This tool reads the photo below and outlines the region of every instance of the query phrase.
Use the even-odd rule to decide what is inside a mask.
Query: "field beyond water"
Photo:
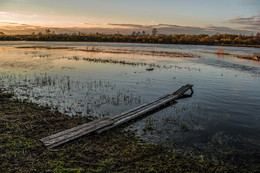
[[[1,163],[0,172],[70,172],[173,172],[259,172],[260,144],[260,89],[260,63],[257,58],[251,61],[251,57],[258,57],[260,53],[260,48],[241,47],[145,44],[57,42],[15,42],[2,41],[0,45],[0,127],[1,131],[0,144]],[[111,117],[175,91],[185,84],[193,84],[194,93],[191,98],[181,99],[177,103],[143,118],[107,132],[79,139],[52,150],[45,149],[39,139],[77,125],[107,116]]]

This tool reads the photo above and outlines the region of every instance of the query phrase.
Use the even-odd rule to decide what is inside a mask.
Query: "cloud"
[[[236,24],[245,25],[240,28],[242,29],[249,29],[258,30],[259,32],[260,28],[260,12],[259,14],[254,16],[248,17],[236,17],[227,21],[229,23]]]
[[[260,4],[259,0],[247,0],[241,4],[244,5],[255,6]]]
[[[199,27],[185,26],[166,24],[158,24],[150,25],[146,24],[142,25],[138,24],[122,24],[110,23],[103,25],[99,25],[88,27],[89,26],[83,27],[59,27],[41,26],[37,25],[21,24],[9,22],[0,22],[0,31],[1,31],[7,34],[30,34],[33,32],[37,33],[42,32],[44,33],[47,28],[53,30],[57,33],[72,33],[76,32],[91,33],[96,33],[96,32],[109,34],[113,34],[118,32],[118,31],[122,34],[130,34],[134,31],[144,31],[150,34],[153,28],[157,28],[159,34],[207,34],[211,35],[217,33],[244,34],[250,34],[254,33],[255,27],[251,25],[249,28],[248,26],[242,30],[229,28],[230,27],[219,27],[210,25],[205,27]]]
[[[151,28],[155,25],[146,25],[132,24],[118,24],[108,23],[107,25],[109,26],[118,27],[133,28]]]
[[[204,28],[208,31],[214,32],[225,33],[241,34],[250,34],[254,32],[252,31],[243,30],[228,28],[230,27],[222,27],[212,26],[208,26]]]
[[[129,24],[115,24],[110,23],[106,24],[109,26],[113,26],[115,28],[122,28],[127,29],[130,31],[136,30],[137,31],[143,31],[143,30],[149,33],[151,32],[152,28],[157,28],[159,32],[159,33],[164,34],[207,34],[211,35],[217,33],[221,33],[240,34],[250,34],[254,32],[255,31],[251,31],[248,29],[244,30],[234,29],[227,27],[219,27],[210,25],[205,27],[199,27],[185,26],[166,24],[147,25]]]
[[[1,22],[0,20],[0,23],[5,24],[7,24],[16,25],[20,23],[10,22]]]
[[[259,28],[260,30],[259,26],[244,26],[239,28],[242,28],[240,29],[249,30],[253,30],[257,32],[259,32]]]

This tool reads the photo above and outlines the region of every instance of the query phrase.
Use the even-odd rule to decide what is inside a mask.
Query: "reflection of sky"
[[[39,0],[0,0],[0,23],[0,27],[8,24],[3,22],[8,22],[11,26],[16,24],[14,23],[22,24],[58,27],[99,27],[112,28],[116,26],[107,25],[108,23],[125,24],[144,24],[148,25],[165,24],[198,27],[207,27],[211,26],[224,27],[228,27],[234,29],[240,29],[247,28],[256,31],[257,29],[255,25],[243,23],[244,19],[250,20],[252,19],[247,19],[253,16],[253,20],[259,20],[259,11],[260,1],[254,0],[220,0],[216,1],[210,0],[185,0],[181,1],[175,0],[164,0],[160,1],[154,0],[145,0],[139,1],[135,0],[129,1],[109,0],[111,1],[100,0],[96,1],[84,0],[65,1],[59,0],[52,1],[48,0],[43,1]],[[234,22],[228,22],[228,20],[234,19],[243,18]]]
[[[168,93],[172,93],[181,86],[189,83],[194,85],[194,94],[192,98],[178,100],[177,104],[150,116],[155,121],[154,126],[163,133],[155,133],[149,137],[160,142],[165,136],[172,144],[176,141],[181,144],[184,140],[202,142],[205,138],[206,144],[212,136],[221,132],[227,135],[240,135],[260,144],[258,135],[260,131],[259,110],[260,94],[259,90],[260,80],[260,64],[251,66],[247,60],[235,59],[228,57],[218,57],[213,54],[199,53],[204,58],[194,59],[158,57],[139,57],[121,54],[88,53],[80,51],[61,50],[27,49],[17,49],[12,46],[25,45],[57,46],[61,47],[66,45],[84,48],[93,46],[107,48],[125,48],[154,50],[158,51],[165,50],[185,50],[192,53],[194,49],[200,51],[216,51],[218,47],[214,46],[168,45],[124,44],[99,43],[47,42],[9,42],[9,46],[4,47],[5,42],[0,42],[0,86],[14,93],[20,98],[28,98],[32,101],[39,104],[46,104],[58,108],[61,112],[72,115],[111,116],[118,114]],[[61,57],[74,57],[72,56],[95,58],[114,59],[130,61],[137,61],[142,58],[144,62],[153,62],[159,65],[172,65],[172,68],[156,68],[152,71],[146,71],[147,66],[133,66],[109,63],[96,63],[80,60],[67,59]],[[185,122],[189,123],[189,132],[182,133],[178,125],[166,120],[178,119],[180,123]],[[252,48],[223,47],[231,53],[237,51],[253,51],[258,49]],[[133,129],[138,129],[142,135],[146,119],[136,122]],[[173,133],[173,129],[179,129],[181,133]],[[251,71],[247,67],[252,67]],[[255,71],[259,75],[254,75]]]

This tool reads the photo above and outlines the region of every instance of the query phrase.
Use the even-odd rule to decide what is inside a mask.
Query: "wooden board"
[[[168,94],[154,101],[145,104],[118,115],[116,115],[112,117],[106,117],[75,127],[46,137],[41,139],[45,146],[49,148],[53,148],[73,140],[86,135],[93,133],[93,132],[100,133],[120,125],[144,115],[157,109],[164,105],[168,104],[173,101],[182,98],[184,98],[193,94],[192,85],[186,84],[188,85],[183,86],[178,90],[172,94]],[[190,95],[184,94],[189,90],[191,90],[191,94]]]

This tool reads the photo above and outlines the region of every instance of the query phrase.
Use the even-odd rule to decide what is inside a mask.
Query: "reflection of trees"
[[[71,34],[57,34],[49,29],[46,29],[44,35],[41,31],[37,34],[34,33],[29,35],[7,35],[0,31],[0,40],[15,40],[38,41],[85,41],[90,42],[94,41],[101,42],[122,42],[145,43],[153,43],[176,44],[192,44],[197,45],[195,44],[210,45],[260,45],[260,33],[257,33],[256,36],[251,35],[249,36],[243,35],[225,34],[205,35],[207,34],[193,35],[176,34],[174,35],[154,35],[157,33],[157,29],[150,35],[145,33],[145,31],[139,32],[141,31],[133,31],[131,35],[113,34],[102,34],[98,33],[92,34],[85,34],[80,32]]]

